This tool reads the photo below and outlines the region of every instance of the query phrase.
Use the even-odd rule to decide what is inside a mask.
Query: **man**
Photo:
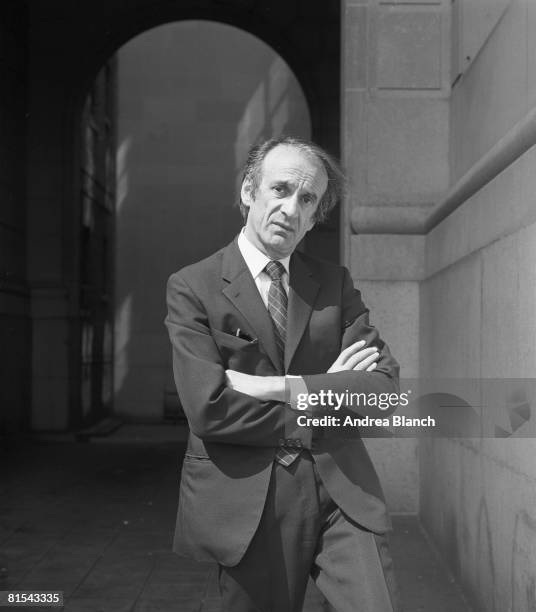
[[[337,612],[385,612],[395,610],[394,584],[385,535],[390,526],[379,482],[359,434],[342,439],[337,429],[298,425],[297,393],[345,392],[380,393],[397,391],[398,366],[368,320],[368,312],[346,269],[299,253],[295,249],[305,234],[333,208],[342,190],[341,175],[335,162],[315,144],[291,138],[271,139],[250,152],[242,185],[240,202],[246,226],[232,243],[210,257],[171,276],[168,283],[168,314],[166,321],[172,344],[175,381],[191,430],[183,466],[174,550],[201,560],[217,561],[224,610],[231,612],[296,612],[301,610],[309,574]],[[348,407],[356,416],[363,413],[362,407]]]

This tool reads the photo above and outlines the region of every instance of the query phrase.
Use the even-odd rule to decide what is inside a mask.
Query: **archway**
[[[340,40],[341,3],[304,3],[299,0],[281,0],[246,7],[242,0],[189,0],[179,3],[142,0],[131,6],[117,0],[109,0],[102,11],[92,3],[76,6],[62,0],[53,12],[38,2],[31,5],[31,35],[28,40],[32,60],[29,72],[31,87],[27,116],[28,156],[27,226],[30,249],[28,257],[28,282],[32,292],[32,343],[31,424],[35,429],[76,430],[95,421],[107,411],[93,409],[93,398],[84,406],[81,400],[83,381],[82,340],[86,347],[95,345],[95,334],[81,332],[88,313],[82,294],[85,289],[91,291],[96,303],[113,305],[113,296],[99,290],[99,284],[85,283],[83,271],[84,240],[81,235],[83,177],[82,173],[84,142],[80,129],[85,101],[102,66],[113,79],[114,65],[108,61],[127,41],[155,26],[190,19],[204,19],[232,25],[257,36],[272,47],[288,64],[300,82],[309,104],[313,139],[336,156],[339,152],[340,100]],[[335,210],[328,224],[308,234],[306,248],[320,256],[338,260],[339,214]],[[98,405],[110,398],[105,389],[92,386],[91,375],[86,381]],[[87,353],[86,370],[110,370],[109,364],[94,363],[95,354]],[[113,227],[107,250],[113,252]],[[98,137],[94,144],[99,147],[106,142]],[[53,355],[51,359],[39,360],[38,355]],[[86,241],[86,252],[93,248],[92,241]],[[102,134],[106,129],[106,120],[102,117]],[[70,28],[63,27],[66,19]]]
[[[158,420],[162,418],[165,397],[172,389],[169,343],[162,322],[165,315],[164,290],[167,277],[179,268],[199,260],[225,245],[240,229],[242,222],[235,202],[247,151],[258,140],[286,133],[309,139],[311,131],[308,106],[299,83],[287,64],[274,50],[253,35],[231,26],[209,21],[189,20],[157,27],[133,39],[119,50],[115,62],[117,73],[117,162],[115,292],[115,325],[114,412],[133,420]]]

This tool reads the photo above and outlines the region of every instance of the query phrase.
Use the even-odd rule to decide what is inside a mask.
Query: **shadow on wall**
[[[137,421],[162,419],[165,390],[171,388],[171,350],[164,325],[166,280],[171,273],[216,251],[232,239],[242,225],[238,208],[234,206],[241,179],[241,171],[250,146],[259,140],[284,133],[310,138],[309,110],[301,87],[285,62],[268,45],[246,32],[230,26],[208,21],[183,21],[155,28],[133,39],[118,51],[117,194],[115,296],[116,303],[114,364],[115,412]]]

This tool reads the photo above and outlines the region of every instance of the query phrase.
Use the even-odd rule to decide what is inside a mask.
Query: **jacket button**
[[[279,439],[278,443],[280,447],[281,446],[284,446],[285,444],[285,439]]]

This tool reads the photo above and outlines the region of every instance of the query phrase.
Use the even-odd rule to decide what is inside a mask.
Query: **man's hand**
[[[365,344],[364,339],[351,345],[340,353],[338,357],[328,370],[327,372],[330,373],[348,370],[365,371],[369,372],[373,371],[376,367],[379,356],[378,348],[374,347],[362,348]]]
[[[226,383],[229,388],[256,398],[262,401],[286,401],[285,376],[257,376],[229,369],[226,372]],[[372,372],[380,355],[376,347],[362,348],[366,341],[358,341],[343,351],[329,369],[328,373],[351,370]]]
[[[286,394],[285,387],[285,377],[281,376],[258,376],[246,374],[235,370],[228,369],[226,372],[226,379],[227,387],[256,398],[262,401],[275,401],[286,402],[285,396]]]

